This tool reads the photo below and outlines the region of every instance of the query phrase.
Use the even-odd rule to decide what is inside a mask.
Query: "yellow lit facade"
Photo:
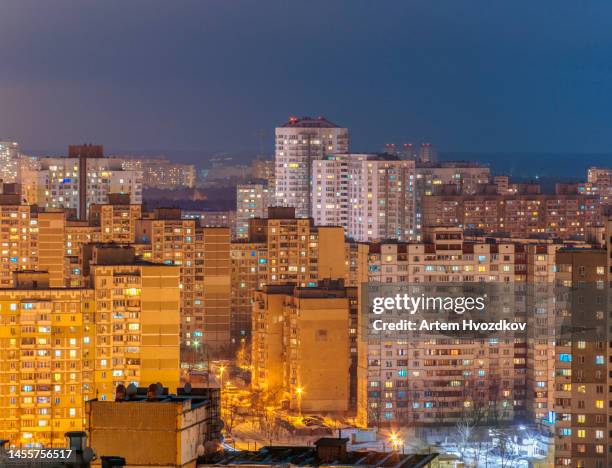
[[[181,310],[182,316],[181,333],[184,340],[190,339],[193,332],[202,327],[202,286],[196,286],[196,221],[180,219],[180,209],[171,214],[171,219],[142,219],[137,222],[136,231],[137,242],[145,247],[141,248],[145,256],[151,262],[170,265],[175,265],[180,269],[181,285]],[[201,271],[198,277],[202,276]]]
[[[252,384],[254,388],[269,389],[281,389],[291,409],[296,411],[333,412],[345,413],[349,408],[349,370],[350,366],[349,345],[349,295],[341,283],[321,287],[295,288],[290,285],[267,286],[256,292],[253,307],[253,342],[252,353],[253,371]]]
[[[85,274],[87,257],[85,256],[86,249],[83,247],[87,244],[100,242],[100,227],[90,226],[87,221],[72,221],[68,220],[66,224],[65,233],[65,245],[66,267],[67,269],[65,282],[67,287],[82,287],[87,286],[87,279]]]
[[[343,228],[334,226],[314,226],[311,219],[296,219],[292,209],[270,208],[270,219],[256,218],[249,221],[249,241],[239,241],[231,243],[232,281],[232,342],[236,344],[250,336],[253,292],[265,285],[293,283],[302,287],[315,287],[320,280],[347,278],[347,251]]]
[[[141,218],[142,214],[142,205],[126,203],[128,204],[116,204],[94,205],[90,208],[91,212],[90,216],[93,220],[92,224],[98,226],[100,233],[100,242],[111,242],[123,244],[130,244],[135,242],[137,220]]]
[[[0,231],[0,288],[10,288],[13,283],[13,271],[21,269],[34,269],[36,260],[37,250],[32,240],[38,231],[37,219],[31,213],[31,207],[17,204],[1,204],[0,209],[0,223],[3,227]]]
[[[64,249],[65,212],[38,212],[35,208],[13,202],[0,204],[0,224],[2,228],[0,232],[0,288],[9,288],[13,286],[13,271],[32,270],[49,271],[51,287],[62,287],[64,283],[65,264]]]
[[[140,249],[146,258],[152,262],[178,266],[180,270],[181,316],[181,336],[183,346],[187,348],[205,343],[207,356],[227,357],[230,345],[230,317],[231,313],[230,282],[230,228],[199,227],[194,219],[181,219],[180,210],[168,210],[168,212],[156,212],[153,219],[142,219],[137,224],[136,232],[137,242],[143,246],[150,245]]]
[[[152,265],[92,265],[93,280],[96,293],[95,314],[95,360],[93,365],[95,386],[95,393],[100,400],[112,399],[116,386],[121,383],[126,384],[136,381],[139,385],[162,382],[173,391],[179,383],[180,349],[179,337],[180,315],[179,271],[177,267]]]
[[[90,369],[93,343],[92,330],[89,325],[94,311],[94,294],[92,290],[52,289],[35,290],[7,290],[0,292],[0,408],[0,438],[7,439],[14,445],[40,444],[60,446],[64,444],[64,432],[82,429],[83,413],[83,401],[93,395]]]
[[[16,289],[0,290],[0,439],[8,439],[14,446],[64,446],[64,431],[83,429],[83,406],[88,399],[113,400],[115,388],[119,383],[145,385],[161,381],[174,392],[179,383],[179,271],[175,266],[142,265],[94,265],[95,288],[49,288],[47,275],[35,272],[23,272]]]

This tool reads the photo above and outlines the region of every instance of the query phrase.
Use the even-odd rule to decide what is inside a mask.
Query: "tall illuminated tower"
[[[296,217],[307,217],[311,215],[310,196],[312,161],[321,159],[326,155],[334,153],[346,153],[348,149],[348,130],[334,124],[323,117],[314,118],[308,117],[291,117],[288,122],[281,126],[276,128],[275,139],[276,203],[281,206],[296,207]]]

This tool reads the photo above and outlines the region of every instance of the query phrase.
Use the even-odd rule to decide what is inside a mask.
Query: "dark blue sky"
[[[89,141],[103,143],[110,149],[131,151],[168,149],[211,152],[257,152],[257,131],[267,131],[267,150],[271,150],[273,129],[290,115],[322,115],[349,128],[354,149],[378,149],[385,141],[432,141],[445,151],[608,152],[612,145],[612,4],[609,0],[580,2],[564,0],[493,1],[489,0],[357,1],[217,0],[173,1],[135,0],[62,1],[17,0],[2,2],[0,9],[0,137],[17,139],[28,149],[63,150],[69,143]]]

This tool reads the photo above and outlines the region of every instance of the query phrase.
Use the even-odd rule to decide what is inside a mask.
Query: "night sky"
[[[384,142],[433,141],[442,151],[607,152],[612,148],[612,7],[610,0],[581,2],[560,0],[497,1],[485,0],[368,1],[206,0],[189,1],[119,0],[3,0],[0,4],[0,137],[19,141],[25,149],[62,152],[69,143],[95,142],[115,151],[183,151],[187,154],[224,152],[242,154],[258,152],[258,131],[266,131],[265,151],[271,152],[273,129],[292,115],[322,115],[350,129],[353,150],[378,150]]]

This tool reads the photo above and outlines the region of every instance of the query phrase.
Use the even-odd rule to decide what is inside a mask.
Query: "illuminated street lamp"
[[[223,389],[223,375],[225,371],[225,366],[223,365],[222,364],[219,368],[219,369],[220,389],[222,393]]]
[[[400,439],[398,434],[394,432],[393,431],[389,437],[389,442],[391,445],[393,450],[396,451],[398,450],[400,446],[404,447],[404,441]]]
[[[304,390],[303,387],[299,386],[296,388],[296,392],[298,401],[298,413],[301,418],[302,412],[302,395]]]
[[[193,355],[193,367],[195,368],[197,365],[198,354],[198,350],[200,346],[200,342],[198,339],[194,339],[191,344],[194,350]]]

